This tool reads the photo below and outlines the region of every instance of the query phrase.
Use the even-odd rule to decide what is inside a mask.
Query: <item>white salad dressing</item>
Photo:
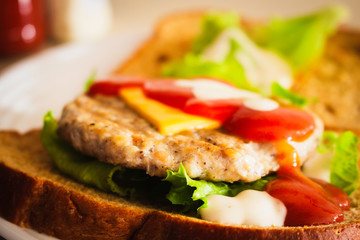
[[[223,62],[229,53],[231,45],[231,40],[236,41],[240,47],[235,53],[236,58],[238,61],[244,68],[247,79],[251,84],[267,94],[271,93],[271,86],[273,82],[278,82],[283,87],[287,89],[291,87],[293,81],[292,68],[279,56],[272,52],[259,47],[241,31],[235,27],[233,28],[229,28],[223,31],[202,53],[202,57],[206,60],[217,62]]]
[[[248,108],[258,111],[270,111],[275,109],[279,107],[279,105],[276,101],[266,98],[265,98],[258,94],[253,92],[237,88],[225,83],[218,81],[205,79],[185,80],[179,80],[175,81],[175,85],[182,87],[188,87],[192,88],[193,93],[196,98],[204,100],[229,99],[240,99],[244,100],[244,105]]]
[[[237,88],[225,83],[220,82],[220,81],[204,79],[196,79],[191,81],[187,80],[179,80],[175,81],[175,85],[183,87],[189,87],[193,89],[193,93],[196,98],[205,100],[226,99],[244,99],[259,98],[262,96],[253,92]]]
[[[280,106],[279,105],[276,101],[270,99],[264,98],[258,98],[256,99],[247,99],[244,101],[244,105],[248,108],[258,111],[271,111],[276,109]]]
[[[330,182],[330,175],[332,162],[331,159],[333,159],[333,154],[335,154],[331,151],[328,152],[323,154],[316,152],[315,152],[310,159],[309,159],[303,164],[302,168],[303,172],[307,177],[320,179],[326,181],[326,182]]]
[[[207,197],[208,203],[208,208],[201,208],[199,211],[202,218],[203,219],[224,224],[239,225],[252,225],[265,227],[274,226],[283,226],[287,210],[283,203],[279,200],[270,196],[266,191],[245,190],[234,197],[230,197],[219,195],[211,195]]]

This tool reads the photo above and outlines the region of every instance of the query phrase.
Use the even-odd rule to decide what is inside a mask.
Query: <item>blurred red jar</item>
[[[26,52],[31,50],[41,45],[45,38],[45,33],[43,9],[43,0],[0,0],[0,56],[4,56]]]

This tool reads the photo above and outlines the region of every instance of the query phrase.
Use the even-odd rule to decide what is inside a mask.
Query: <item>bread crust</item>
[[[360,239],[360,222],[356,221],[349,223],[324,226],[300,227],[274,227],[266,228],[242,226],[227,226],[177,214],[170,213],[147,207],[120,198],[111,194],[104,193],[77,183],[64,176],[52,167],[49,157],[41,144],[39,131],[34,131],[23,135],[13,132],[0,132],[0,193],[0,216],[20,226],[32,228],[36,230],[65,240],[86,239],[208,239],[317,239]]]
[[[61,175],[57,175],[56,170],[52,168],[49,157],[40,141],[39,132],[32,132],[22,136],[13,132],[8,132],[0,135],[1,140],[0,149],[2,153],[0,160],[0,188],[1,192],[0,199],[0,215],[6,219],[18,225],[31,228],[62,239],[129,239],[133,232],[139,228],[147,217],[149,210],[145,208],[138,208],[127,203],[112,202],[99,198],[96,190],[84,188],[92,195],[82,193],[73,187],[67,187],[71,182]],[[33,170],[26,171],[32,165],[42,168],[37,175]],[[4,146],[4,139],[8,144]],[[24,147],[23,153],[19,150]]]

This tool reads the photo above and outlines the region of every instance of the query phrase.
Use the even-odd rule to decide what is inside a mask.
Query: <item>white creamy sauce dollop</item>
[[[317,153],[317,152],[312,155],[312,157],[305,162],[302,167],[303,172],[307,177],[320,179],[326,181],[326,182],[330,182],[330,175],[333,156],[334,153],[331,151],[328,152],[323,154]]]
[[[265,191],[245,190],[234,197],[230,197],[219,195],[211,195],[207,197],[208,203],[208,207],[199,209],[201,217],[206,220],[231,225],[252,225],[264,227],[275,226],[283,226],[285,219],[287,210],[283,203],[279,200],[271,196]]]

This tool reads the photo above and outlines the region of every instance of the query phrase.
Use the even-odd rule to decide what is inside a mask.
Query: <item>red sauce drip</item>
[[[335,222],[340,222],[344,219],[343,210],[349,209],[349,199],[345,193],[337,187],[319,180],[312,180],[304,176],[300,169],[298,155],[293,147],[285,141],[281,141],[277,142],[278,156],[280,167],[277,172],[278,178],[270,182],[266,185],[265,190],[272,196],[282,201],[287,209],[287,215],[285,221],[285,226],[294,226],[315,225],[337,223]]]
[[[128,76],[116,76],[110,78],[101,80],[96,82],[91,85],[87,92],[87,94],[92,95],[100,94],[112,96],[117,96],[119,92],[120,89],[128,87],[142,87],[146,80],[140,77]]]
[[[280,107],[271,111],[258,111],[242,106],[235,113],[224,126],[228,131],[250,141],[260,142],[271,141],[276,141],[290,138],[296,141],[302,141],[308,138],[313,133],[315,126],[314,118],[309,114],[301,109]]]
[[[146,96],[153,99],[175,108],[183,109],[185,106],[188,100],[194,98],[194,94],[193,93],[192,88],[188,87],[177,86],[174,80],[159,80],[155,81],[149,81],[145,83],[144,88],[144,92]]]
[[[222,123],[226,122],[238,109],[242,105],[242,101],[238,99],[231,99],[209,100],[205,100],[193,98],[187,101],[186,105],[184,107],[183,111],[190,114],[201,116],[207,118],[216,120]]]

